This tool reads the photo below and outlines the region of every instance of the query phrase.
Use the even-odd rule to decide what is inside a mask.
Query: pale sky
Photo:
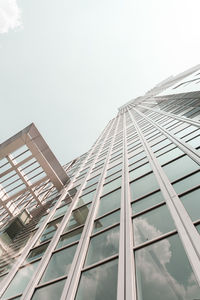
[[[1,104],[0,137],[1,143],[28,125],[34,122],[54,153],[62,164],[88,151],[109,120],[115,116],[119,106],[136,97],[142,95],[156,84],[170,75],[174,75],[200,63],[199,55],[200,51],[200,0],[60,0],[0,0],[0,98]]]

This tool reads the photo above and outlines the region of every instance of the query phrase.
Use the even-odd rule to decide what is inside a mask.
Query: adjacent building
[[[144,95],[130,101],[119,108],[117,116],[111,120],[88,152],[68,163],[62,167],[33,123],[31,125],[0,145],[0,226],[0,299],[47,300],[65,299],[70,300],[191,300],[200,299],[200,113],[200,65],[183,73],[165,80]]]

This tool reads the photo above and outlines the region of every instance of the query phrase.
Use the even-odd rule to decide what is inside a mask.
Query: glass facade
[[[69,176],[69,181],[59,190],[52,187],[48,181],[38,183],[33,186],[34,198],[30,201],[30,194],[18,193],[16,200],[13,195],[0,209],[0,220],[5,222],[0,234],[0,299],[7,299],[37,300],[41,299],[112,300],[175,300],[200,299],[200,136],[200,94],[197,90],[183,93],[185,81],[190,82],[187,77],[197,76],[197,68],[182,75],[169,79],[148,92],[142,97],[132,100],[120,108],[117,116],[110,121],[90,150],[86,153],[63,166],[63,170]],[[8,176],[8,171],[11,167],[11,161],[4,157],[0,163],[1,183],[5,188],[13,179],[17,180],[16,174],[12,173]],[[22,164],[24,156],[24,170],[29,170],[30,166],[26,161],[29,153],[26,148],[21,154],[15,154],[17,163]],[[23,213],[10,221],[5,210],[5,205],[10,213],[10,207],[24,208]],[[45,199],[41,207],[39,201]],[[31,160],[30,165],[36,164]]]

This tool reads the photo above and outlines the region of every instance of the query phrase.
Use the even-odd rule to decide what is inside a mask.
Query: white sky
[[[110,119],[116,115],[118,107],[131,99],[141,95],[160,81],[171,75],[176,74],[199,63],[200,43],[200,0],[101,0],[0,0],[0,98],[1,104],[0,137],[1,143],[33,121],[61,163],[65,163],[88,150]]]

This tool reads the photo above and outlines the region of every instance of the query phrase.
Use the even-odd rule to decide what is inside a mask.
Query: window
[[[131,195],[132,200],[134,200],[154,191],[159,188],[155,177],[153,173],[151,173],[147,175],[130,183]]]
[[[108,212],[118,208],[120,207],[121,197],[121,189],[119,189],[105,196],[100,198],[100,202],[97,216],[100,216]]]
[[[199,299],[200,289],[196,281],[196,279],[182,245],[178,236],[174,235],[170,237],[138,250],[135,252],[136,264],[136,275],[138,299],[143,300],[155,300],[160,299],[164,300],[191,299]]]
[[[90,241],[89,247],[86,259],[85,265],[90,265],[102,260],[113,255],[118,253],[119,243],[119,226],[117,226],[113,228],[105,231],[104,232],[92,237]]]
[[[118,264],[118,260],[115,259],[91,269],[83,272],[81,276],[81,277],[77,294],[75,298],[75,300],[88,300],[88,296],[89,294],[90,299],[95,300],[116,300],[117,298],[117,284]]]
[[[44,299],[53,300],[60,300],[60,299],[62,292],[64,286],[65,280],[61,280],[61,281],[56,282],[52,284],[39,288],[37,288],[33,295],[32,300],[46,300]]]
[[[147,241],[155,238],[174,229],[175,228],[174,223],[168,210],[165,204],[161,206],[147,212],[133,219],[134,241],[136,246],[137,245]]]
[[[41,281],[42,283],[45,282],[49,281],[53,279],[64,275],[68,273],[74,256],[77,245],[77,244],[62,250],[58,251],[52,254],[52,256],[46,269]]]

